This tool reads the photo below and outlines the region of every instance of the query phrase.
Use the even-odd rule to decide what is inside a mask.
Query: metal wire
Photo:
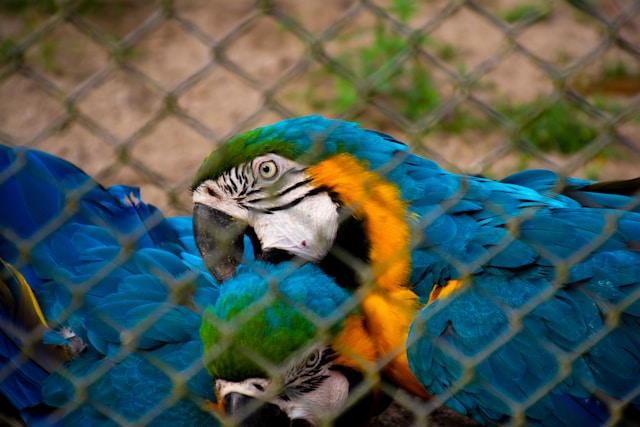
[[[259,125],[312,112],[361,122],[367,127],[388,132],[410,143],[415,151],[454,171],[498,177],[526,166],[543,166],[564,174],[604,178],[640,177],[640,84],[640,37],[640,4],[636,1],[530,1],[534,12],[510,21],[504,12],[523,2],[491,2],[463,0],[417,2],[360,0],[327,2],[326,23],[316,19],[315,5],[271,0],[237,3],[224,1],[166,0],[156,2],[61,0],[45,13],[33,6],[0,13],[0,139],[3,144],[41,149],[70,159],[106,185],[117,183],[141,186],[143,200],[158,206],[168,216],[191,212],[188,188],[202,157],[232,135]],[[545,150],[527,130],[557,103],[565,102],[583,125],[595,128],[595,135],[567,155]],[[500,69],[511,61],[521,61],[537,73],[531,84],[541,88],[522,114],[507,106],[504,94],[509,75]],[[561,52],[566,39],[559,39],[542,51],[532,46],[530,33],[540,27],[563,26],[569,22],[590,34],[595,42],[588,46],[573,42],[580,52]],[[418,403],[402,391],[396,397],[396,411],[408,413],[400,424],[456,425],[460,420],[431,418],[437,405]],[[622,79],[636,82],[623,94],[593,93],[601,75],[611,54]],[[518,331],[516,321],[550,297],[546,293],[513,313],[514,328],[471,360],[452,352],[465,365],[477,364]],[[502,43],[477,52],[462,39],[444,42],[453,27],[482,40],[485,30],[493,33]],[[415,93],[411,85],[429,79],[437,96],[433,108],[417,105],[414,110],[403,110]],[[168,406],[184,394],[185,379],[196,372],[175,372],[159,359],[153,361],[181,391],[162,402]],[[181,51],[174,37],[192,52],[206,51],[205,60],[182,63],[162,55]],[[376,44],[375,31],[384,32],[390,40],[403,40],[403,47],[395,50]],[[110,368],[106,365],[82,380],[77,389],[85,389]],[[134,423],[120,417],[113,420],[121,425],[148,425],[161,408]],[[398,419],[381,417],[377,425],[400,425]],[[75,66],[86,59],[89,72],[74,73]],[[366,48],[377,67],[363,67]],[[109,403],[101,402],[95,408],[110,417]],[[422,72],[413,80],[405,73],[414,66]],[[549,349],[570,364],[575,355],[561,355],[558,349]],[[73,288],[76,295],[93,286],[91,282]],[[122,347],[121,359],[132,353],[136,338],[130,347]],[[138,326],[149,327],[160,317],[159,313]],[[459,130],[447,130],[458,118],[464,121]],[[27,252],[37,241],[17,242]],[[55,230],[55,224],[38,234],[38,239]],[[347,103],[337,101],[345,94],[351,97]],[[408,18],[399,8],[409,6]],[[448,45],[453,54],[442,53]],[[592,85],[579,85],[586,78]],[[459,19],[470,21],[461,27]]]

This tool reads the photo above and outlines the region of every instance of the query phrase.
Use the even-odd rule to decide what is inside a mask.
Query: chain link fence
[[[157,206],[167,217],[191,214],[191,203],[188,188],[200,163],[214,148],[236,133],[286,118],[314,113],[360,122],[363,127],[386,132],[408,143],[414,151],[453,172],[501,178],[523,168],[543,167],[564,175],[602,180],[640,177],[640,3],[634,0],[582,0],[408,1],[326,0],[322,2],[193,0],[132,1],[122,0],[2,0],[0,4],[0,139],[4,145],[37,148],[70,160],[105,185],[123,184],[141,187],[141,199]],[[433,419],[433,405],[423,406],[406,397],[378,420],[379,425],[410,425],[430,419],[434,425],[459,425],[465,421],[449,413]],[[148,425],[152,416],[138,422],[115,418],[126,425]]]

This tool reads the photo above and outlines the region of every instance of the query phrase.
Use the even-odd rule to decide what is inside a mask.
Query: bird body
[[[625,404],[639,405],[640,370],[638,298],[640,293],[640,203],[637,197],[640,180],[605,183],[562,177],[548,170],[525,171],[498,181],[479,176],[459,175],[443,170],[433,162],[410,153],[405,145],[387,135],[361,129],[355,124],[312,116],[287,120],[233,137],[204,161],[193,183],[195,230],[213,226],[210,218],[222,218],[252,237],[257,259],[275,264],[298,258],[316,264],[340,285],[359,297],[367,335],[376,343],[376,360],[384,365],[383,374],[408,391],[425,397],[425,390],[460,411],[488,424],[522,420],[538,425],[573,424],[569,413],[575,412],[586,425],[597,425]],[[241,262],[218,244],[214,227],[206,233],[195,233],[196,242],[210,271],[226,278],[215,259],[224,258],[230,266]],[[310,228],[314,233],[300,241],[295,238]]]
[[[191,218],[165,218],[155,208],[140,201],[137,189],[124,186],[104,188],[76,167],[56,157],[32,149],[1,147],[0,152],[0,196],[6,205],[0,213],[0,252],[2,280],[0,288],[0,392],[27,425],[109,425],[137,422],[147,425],[199,425],[215,423],[215,419],[200,407],[214,398],[210,379],[202,363],[202,344],[199,337],[200,315],[205,305],[217,298],[217,285],[206,270],[194,244]],[[195,294],[208,296],[200,306],[191,299]]]

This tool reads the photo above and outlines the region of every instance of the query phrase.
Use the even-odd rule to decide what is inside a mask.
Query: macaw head
[[[296,257],[318,264],[342,286],[353,288],[362,281],[354,266],[370,265],[373,257],[389,262],[389,258],[408,259],[409,232],[405,222],[405,205],[400,199],[398,188],[384,180],[385,168],[394,156],[406,154],[406,146],[385,135],[361,129],[355,124],[312,116],[287,120],[246,132],[231,139],[205,159],[192,184],[194,207],[194,229],[196,242],[208,268],[219,281],[227,280],[241,262],[243,239],[239,236],[244,233],[252,238],[257,259],[276,263]],[[399,269],[406,273],[409,266],[401,265]]]
[[[378,409],[377,388],[379,379],[375,367],[375,351],[351,295],[311,263],[299,267],[293,263],[270,264],[259,262],[240,268],[238,274],[222,285],[219,298],[205,310],[200,333],[204,348],[205,365],[213,378],[219,409],[233,421],[245,426],[314,426],[329,421],[337,425],[365,425]]]

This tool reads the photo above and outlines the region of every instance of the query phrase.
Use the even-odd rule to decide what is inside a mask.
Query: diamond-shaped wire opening
[[[81,20],[94,33],[98,34],[106,40],[113,41],[122,39],[128,34],[137,31],[144,26],[143,23],[152,16],[161,12],[160,8],[156,4],[131,0],[113,0],[109,1],[90,1],[84,2],[89,6],[85,9],[76,10],[74,17]]]
[[[187,20],[196,28],[216,40],[222,39],[226,35],[233,31],[246,19],[255,14],[257,8],[254,2],[242,1],[230,3],[220,0],[174,0],[174,10],[178,16]]]
[[[41,86],[38,81],[22,74],[13,74],[0,82],[0,96],[4,99],[12,101],[4,103],[0,106],[0,126],[3,132],[13,139],[15,144],[28,145],[32,139],[39,139],[38,135],[42,132],[50,133],[54,132],[59,128],[60,120],[64,120],[65,110],[61,100]],[[33,104],[33,99],[38,99],[38,104]]]
[[[262,108],[264,98],[259,90],[247,84],[245,80],[240,78],[229,70],[216,66],[182,95],[179,99],[179,105],[190,115],[212,130],[218,138],[225,136],[237,126],[237,122],[240,122],[250,117]],[[227,113],[223,116],[218,113],[220,109],[224,109]]]
[[[505,34],[489,22],[483,17],[468,8],[462,8],[447,18],[439,26],[429,33],[431,37],[443,44],[445,51],[439,55],[453,68],[465,72],[470,72],[489,58],[498,54],[505,48]],[[477,44],[477,36],[482,35],[483,43]],[[471,27],[474,31],[468,31]]]
[[[130,157],[136,160],[136,169],[140,169],[154,177],[153,182],[159,189],[161,193],[173,189],[179,192],[178,196],[183,207],[188,210],[191,203],[189,194],[187,190],[191,182],[185,182],[183,170],[196,170],[203,160],[213,149],[211,142],[182,123],[176,123],[177,119],[172,116],[163,120],[146,135],[136,141],[129,152]],[[170,200],[165,200],[156,202],[163,212],[168,209]],[[189,150],[184,150],[184,145],[187,140],[189,145]],[[146,201],[148,195],[143,194]]]
[[[244,71],[263,86],[267,86],[286,74],[291,67],[298,62],[303,55],[306,47],[299,38],[280,23],[269,16],[264,16],[255,21],[248,27],[242,33],[225,47],[225,57],[237,67]]]
[[[118,163],[117,154],[112,146],[82,126],[77,123],[72,122],[33,147],[45,151],[65,159],[77,165],[82,165],[83,170],[100,181],[108,185],[110,181],[113,181],[113,166]]]
[[[55,28],[43,38],[29,48],[25,55],[26,63],[66,93],[70,92],[82,84],[93,75],[108,65],[108,52],[93,40],[80,31],[71,23],[65,22]]]
[[[295,2],[279,2],[275,3],[273,12],[275,18],[280,20],[284,17],[295,20],[299,25],[307,31],[316,35],[320,35],[326,31],[332,32],[332,28],[339,25],[353,10],[360,7],[358,0],[331,0],[326,3],[311,3],[303,5]]]
[[[172,89],[185,80],[210,61],[211,56],[209,47],[185,31],[173,21],[169,20],[156,27],[130,48],[131,52],[129,62],[147,76],[156,81],[166,89]]]
[[[123,71],[116,71],[111,74],[98,85],[93,87],[77,104],[78,110],[84,114],[103,128],[108,130],[112,134],[122,139],[130,137],[137,131],[144,127],[147,122],[153,118],[162,107],[162,98],[139,80],[130,74]]]

